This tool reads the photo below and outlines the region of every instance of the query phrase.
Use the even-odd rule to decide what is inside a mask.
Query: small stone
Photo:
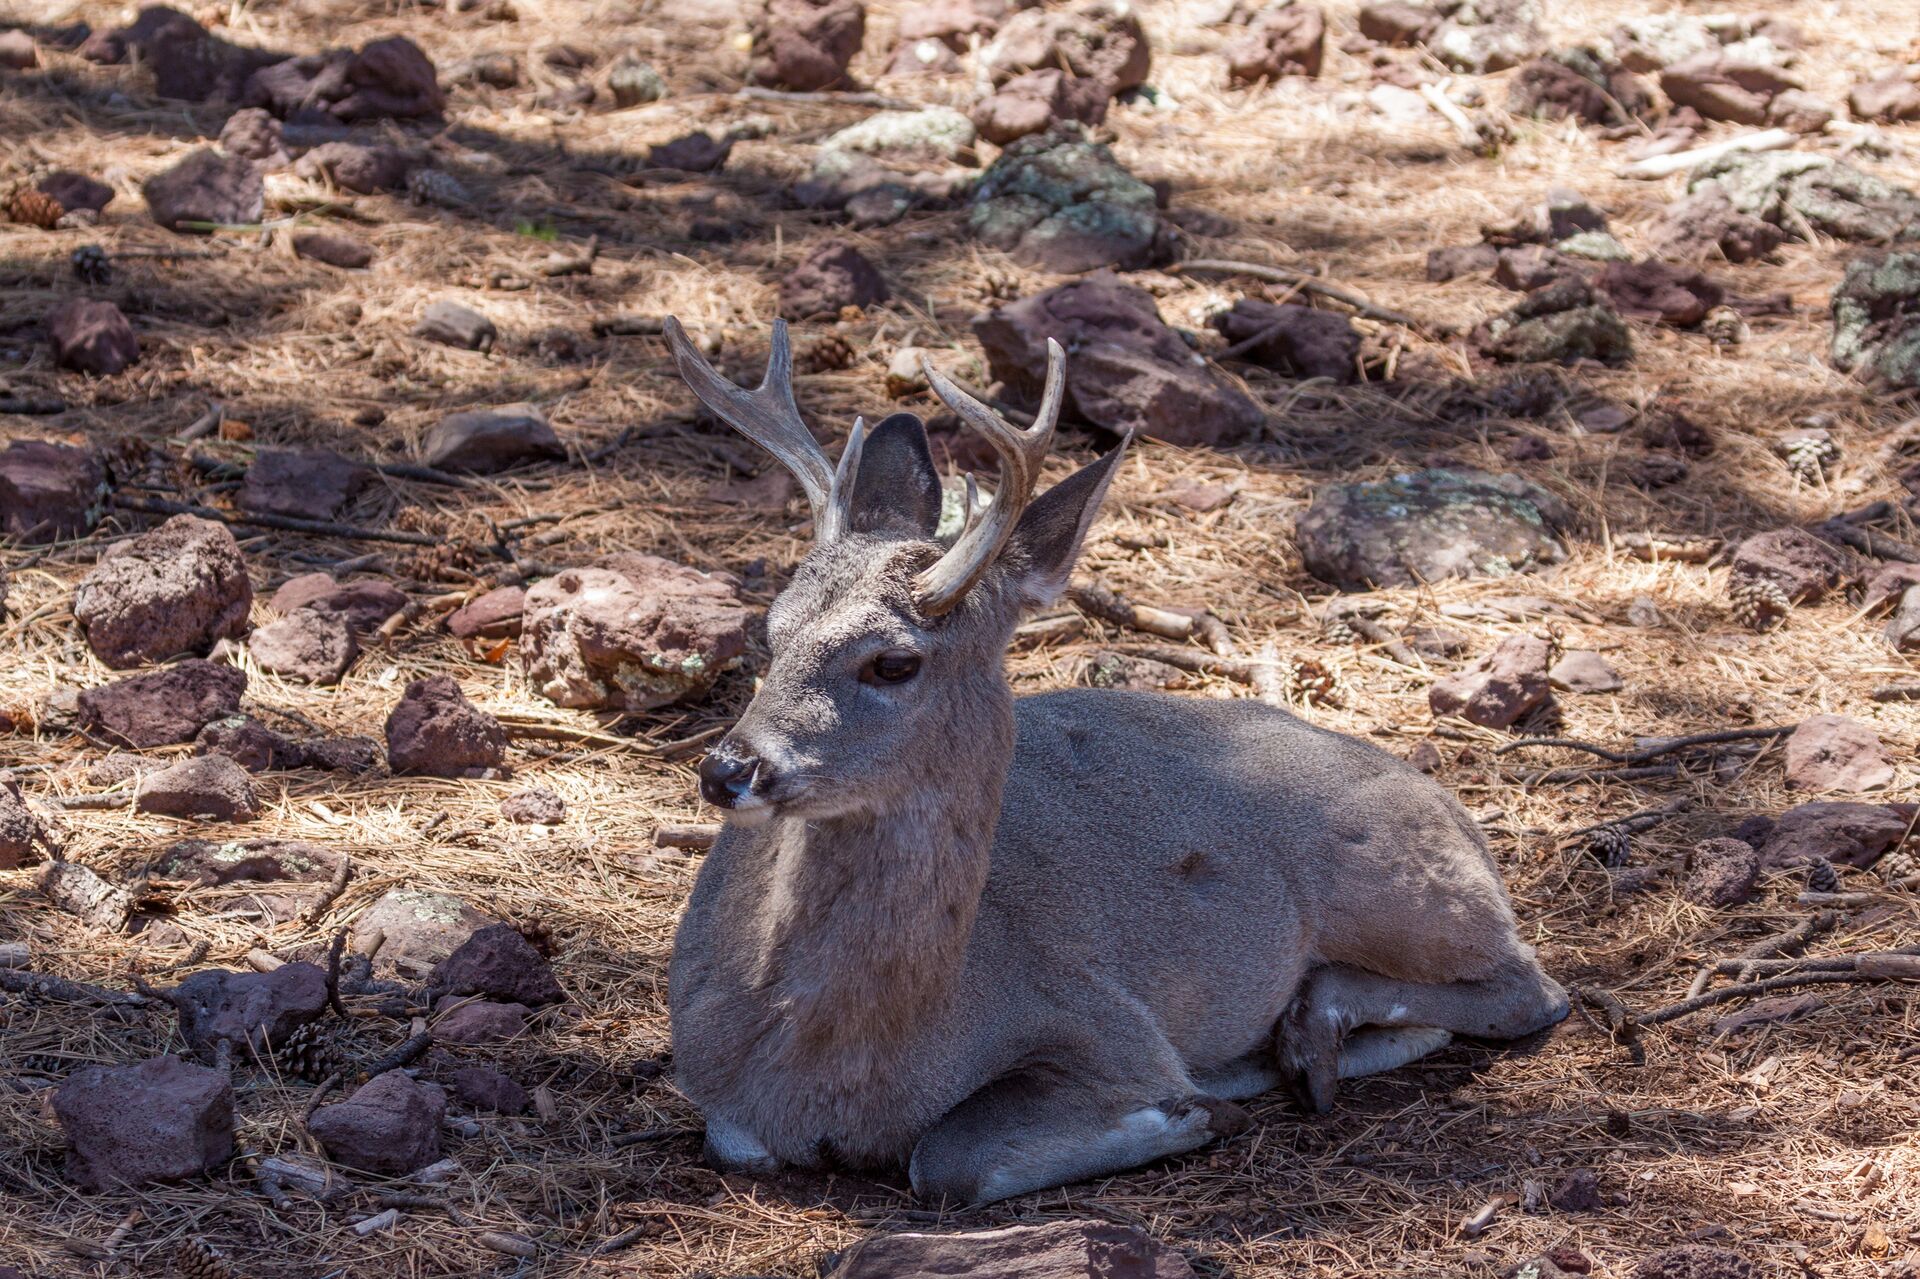
[[[331,520],[373,480],[373,469],[327,450],[290,450],[262,449],[249,466],[237,501],[248,512],[284,515],[316,521]]]
[[[1430,282],[1443,282],[1464,276],[1494,270],[1501,258],[1501,249],[1489,244],[1479,243],[1467,245],[1451,246],[1429,250],[1425,272]]]
[[[57,306],[47,314],[46,325],[56,361],[60,365],[98,376],[116,375],[140,359],[139,341],[125,315],[112,302],[84,299],[71,299]]]
[[[357,238],[337,233],[318,231],[303,231],[294,234],[291,241],[293,250],[297,256],[317,261],[342,269],[362,269],[370,265],[374,256],[372,248]]]
[[[1760,1279],[1761,1270],[1743,1255],[1728,1250],[1699,1245],[1684,1245],[1663,1250],[1646,1257],[1639,1263],[1634,1272],[1634,1279]]]
[[[230,822],[250,821],[259,813],[259,804],[247,773],[225,755],[214,754],[185,759],[144,777],[135,795],[135,810],[179,817],[197,817]]]
[[[1692,850],[1690,874],[1682,889],[1682,896],[1691,903],[1707,907],[1722,908],[1741,904],[1751,899],[1761,862],[1753,846],[1742,840],[1729,838],[1712,838],[1696,844]]]
[[[756,68],[756,76],[765,83],[789,90],[816,91],[847,86],[850,61],[859,52],[865,32],[865,6],[858,0],[769,0],[764,28],[757,45],[765,60]]]
[[[690,173],[712,173],[723,168],[732,151],[733,139],[726,137],[716,137],[709,133],[697,130],[650,148],[646,160],[646,167]]]
[[[501,922],[477,929],[433,971],[428,987],[435,996],[482,995],[532,1007],[563,1001],[565,996],[547,960],[518,930]]]
[[[1475,328],[1471,340],[1487,357],[1504,362],[1548,362],[1569,363],[1586,358],[1605,363],[1622,363],[1632,355],[1631,333],[1618,315],[1595,296],[1582,280],[1564,279],[1529,294],[1514,307]]]
[[[37,48],[32,38],[26,31],[18,30],[0,31],[0,68],[16,71],[31,70],[40,64]]]
[[[266,1054],[299,1027],[315,1021],[328,1010],[327,974],[314,964],[296,961],[264,973],[211,969],[193,974],[168,994],[178,1014],[181,1036],[195,1056],[207,1065],[216,1063],[222,1043],[229,1045],[236,1061],[245,1061],[250,1053]]]
[[[300,609],[254,630],[247,643],[254,662],[263,670],[299,682],[321,685],[338,683],[360,651],[353,627],[342,614],[322,609]]]
[[[204,232],[210,228],[188,224],[197,223],[219,226],[259,224],[263,212],[264,191],[260,171],[254,161],[238,156],[228,156],[210,148],[196,151],[169,169],[147,180],[141,189],[155,222],[171,230]]]
[[[417,162],[414,157],[396,148],[343,141],[331,141],[308,151],[294,166],[295,176],[329,182],[341,189],[358,194],[405,190],[409,176]]]
[[[94,653],[109,666],[118,669],[189,653],[203,653],[217,640],[243,634],[254,594],[238,546],[226,525],[189,515],[176,515],[152,531],[117,546],[80,580],[72,608]]]
[[[231,115],[223,127],[219,139],[220,148],[229,154],[274,167],[287,164],[291,158],[286,150],[281,123],[261,108],[244,108]]]
[[[1434,469],[1414,472],[1376,483],[1326,485],[1316,492],[1308,509],[1296,519],[1296,541],[1308,572],[1347,591],[1412,586],[1451,577],[1503,576],[1562,563],[1568,555],[1560,535],[1573,525],[1573,513],[1554,496],[1514,475],[1495,476],[1469,470]]]
[[[496,327],[491,320],[464,305],[443,299],[431,303],[414,330],[415,336],[458,348],[484,352],[492,348],[498,336]]]
[[[118,1190],[153,1182],[179,1181],[204,1174],[233,1154],[234,1096],[226,1075],[171,1056],[160,1056],[126,1067],[88,1066],[67,1077],[54,1093],[53,1108],[69,1144],[67,1175],[89,1190]]]
[[[1887,72],[1852,89],[1848,98],[1850,112],[1856,120],[1884,123],[1894,123],[1920,121],[1920,88],[1909,68]]]
[[[1243,352],[1241,357],[1296,378],[1324,378],[1343,384],[1357,380],[1361,338],[1345,315],[1294,304],[1278,305],[1244,297],[1212,319],[1214,325],[1230,343],[1238,344],[1264,334],[1268,335]]]
[[[1605,1206],[1599,1188],[1599,1179],[1593,1171],[1588,1169],[1574,1169],[1560,1178],[1549,1192],[1548,1201],[1555,1211],[1566,1213],[1598,1212]]]
[[[1478,75],[1509,69],[1547,52],[1550,44],[1540,25],[1543,6],[1535,0],[1475,0],[1457,7],[1426,42],[1433,56],[1455,71]]]
[[[1834,291],[1830,304],[1833,326],[1830,354],[1835,364],[1866,381],[1892,389],[1920,387],[1920,301],[1920,253],[1892,252],[1860,258],[1848,263],[1841,283]]]
[[[505,798],[501,804],[501,814],[506,820],[519,824],[556,825],[564,820],[567,809],[562,798],[550,788],[536,786],[519,791]]]
[[[83,536],[96,524],[106,491],[105,473],[97,455],[91,450],[36,440],[16,439],[0,452],[0,534],[30,544]]]
[[[1859,792],[1889,786],[1895,777],[1892,763],[1876,734],[1864,724],[1844,716],[1821,714],[1806,718],[1787,739],[1785,747],[1785,773],[1789,787],[1819,791]]]
[[[1760,582],[1776,590],[1789,604],[1818,602],[1838,585],[1844,573],[1844,562],[1833,546],[1799,528],[1787,527],[1749,537],[1740,543],[1733,552],[1729,582],[1730,592],[1738,592],[1744,584]]]
[[[358,1089],[345,1102],[319,1107],[306,1124],[334,1161],[367,1172],[392,1175],[406,1174],[437,1161],[441,1151],[440,1128],[445,1110],[445,1095],[438,1087],[417,1082],[400,1069],[383,1073]]]
[[[116,743],[142,749],[191,741],[209,723],[236,714],[247,683],[245,674],[232,666],[191,658],[164,669],[124,679],[79,693],[76,720],[80,727]]]
[[[455,1098],[476,1110],[509,1115],[523,1114],[531,1107],[531,1100],[525,1088],[503,1072],[484,1065],[470,1065],[456,1068],[448,1078]]]
[[[1597,694],[1617,692],[1624,686],[1621,677],[1600,653],[1582,650],[1570,650],[1549,670],[1549,678],[1555,689],[1582,694]]]
[[[1579,264],[1557,250],[1543,245],[1527,244],[1499,250],[1494,272],[1494,282],[1505,288],[1520,292],[1531,292],[1570,278],[1583,279],[1584,275]]]
[[[335,738],[320,738],[308,739],[299,743],[306,765],[320,770],[346,773],[357,776],[373,772],[379,765],[379,744],[372,738],[357,735]]]
[[[1741,61],[1720,49],[1697,54],[1664,69],[1659,75],[1661,89],[1676,106],[1692,108],[1707,120],[1727,121],[1752,126],[1767,124],[1769,103],[1777,94],[1800,87],[1796,81],[1776,67]]]
[[[1192,681],[1187,673],[1172,665],[1149,658],[1114,652],[1095,652],[1084,661],[1080,673],[1081,681],[1093,688],[1141,691],[1157,691],[1189,687]]]
[[[463,605],[447,617],[447,628],[458,638],[516,638],[521,634],[527,589],[521,586],[506,586],[487,592]]]
[[[1066,1220],[980,1231],[941,1233],[904,1231],[872,1233],[840,1255],[823,1279],[1050,1279],[1194,1279],[1194,1272],[1181,1252],[1137,1227],[1092,1220]]]
[[[436,1039],[443,1043],[477,1046],[508,1042],[522,1034],[531,1010],[520,1004],[447,996],[438,1002],[432,1029]]]
[[[1437,32],[1442,20],[1441,14],[1432,7],[1421,4],[1387,2],[1363,4],[1358,15],[1359,32],[1367,39],[1391,47],[1409,47],[1426,42]]]
[[[1819,801],[1796,806],[1777,818],[1742,826],[1735,834],[1756,844],[1764,868],[1799,866],[1815,858],[1857,867],[1870,866],[1886,852],[1899,846],[1912,831],[1915,814],[1912,805],[1888,805],[1841,801]]]
[[[376,935],[382,939],[374,958],[380,967],[414,980],[424,978],[477,931],[497,921],[457,898],[448,894],[393,888],[355,919],[351,930],[356,952]]]
[[[1837,110],[1823,99],[1801,90],[1789,88],[1776,94],[1767,104],[1767,121],[1769,125],[1802,134],[1819,134],[1837,117]]]
[[[1009,15],[981,57],[996,84],[1024,72],[1051,66],[1062,68],[1078,78],[1104,83],[1110,96],[1145,84],[1151,67],[1151,48],[1136,8],[1125,0],[1079,0],[1061,9],[1026,8]]]
[[[213,720],[200,730],[194,740],[195,754],[222,754],[250,772],[298,768],[306,761],[306,752],[299,744],[267,727],[249,716],[236,714]]]
[[[1601,272],[1597,282],[1620,312],[1631,317],[1657,320],[1677,327],[1696,327],[1723,299],[1725,290],[1698,271],[1654,260],[1638,262],[1610,262]]]
[[[1324,57],[1325,17],[1317,6],[1301,3],[1285,3],[1260,11],[1222,51],[1232,84],[1246,84],[1277,80],[1287,76],[1318,77]]]
[[[1043,68],[1018,75],[981,100],[973,109],[971,119],[980,136],[1002,148],[1024,137],[1044,132],[1062,120],[1097,126],[1105,120],[1111,96],[1105,83],[1076,77],[1057,68]]]
[[[1552,695],[1548,672],[1551,649],[1546,640],[1524,634],[1504,640],[1489,656],[1460,673],[1444,677],[1430,688],[1429,702],[1435,716],[1457,716],[1485,727],[1506,728],[1545,702]]]
[[[837,316],[844,307],[863,308],[888,299],[891,293],[877,268],[851,244],[841,241],[828,241],[811,252],[783,278],[780,289],[780,313],[789,319],[802,320],[823,316]]]
[[[1652,629],[1664,625],[1664,618],[1657,604],[1650,596],[1637,595],[1630,601],[1626,615],[1628,624],[1638,629]]]
[[[389,763],[396,774],[454,777],[486,775],[501,769],[505,763],[506,735],[495,718],[471,706],[452,677],[441,675],[413,681],[390,714],[385,725]]]
[[[1719,258],[1731,263],[1742,263],[1768,257],[1784,242],[1784,233],[1771,223],[1747,215],[1736,209],[1716,184],[1710,184],[1668,207],[1648,234],[1654,256],[1676,261],[1691,262]]]
[[[383,579],[363,578],[343,583],[323,571],[291,578],[277,589],[270,602],[274,611],[285,617],[301,609],[311,609],[339,613],[359,633],[374,631],[388,619],[408,606],[409,600],[405,593]]]
[[[523,404],[462,412],[443,417],[427,434],[423,442],[424,460],[432,467],[455,471],[493,473],[524,464],[565,459],[567,453],[543,415],[531,404]]]
[[[612,63],[608,71],[608,86],[617,108],[624,109],[663,99],[667,93],[666,85],[659,72],[647,63],[627,56]]]
[[[69,171],[56,171],[41,179],[35,188],[54,199],[68,212],[84,211],[100,214],[114,197],[114,190],[105,184],[80,173]]]
[[[1738,211],[1779,225],[1795,239],[1809,232],[1864,243],[1885,243],[1912,237],[1920,211],[1920,195],[1868,174],[1842,161],[1803,151],[1735,152],[1697,166],[1688,176],[1689,191],[1699,191],[1708,183],[1717,184]]]

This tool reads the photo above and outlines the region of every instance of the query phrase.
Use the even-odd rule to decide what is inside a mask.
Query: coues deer
[[[1081,689],[1015,699],[1002,669],[1019,616],[1062,590],[1126,444],[1033,496],[1062,402],[1065,354],[1051,341],[1044,397],[1032,427],[1016,428],[926,366],[935,394],[998,453],[1001,473],[990,503],[951,541],[936,540],[943,495],[920,419],[904,412],[853,430],[836,467],[811,436],[792,397],[789,337],[776,321],[766,378],[750,393],[717,374],[670,319],[665,328],[679,370],[705,405],[792,470],[813,508],[814,544],[766,615],[771,664],[743,717],[699,766],[701,793],[729,818],[700,872],[675,940],[668,985],[677,1084],[705,1112],[707,1156],[722,1167],[905,1166],[918,1194],[981,1202],[1100,1175],[1194,1148],[1247,1122],[1236,1101],[1291,1081],[1316,1110],[1328,1107],[1336,1079],[1395,1068],[1464,1035],[1517,1038],[1563,1018],[1567,1000],[1520,938],[1503,883],[1475,824],[1441,787],[1386,753],[1261,703]]]

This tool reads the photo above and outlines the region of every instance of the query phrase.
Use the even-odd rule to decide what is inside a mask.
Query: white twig
[[[1784,129],[1770,129],[1675,153],[1651,157],[1616,169],[1617,176],[1624,178],[1657,179],[1681,172],[1737,151],[1767,151],[1788,148],[1797,141],[1798,135]]]

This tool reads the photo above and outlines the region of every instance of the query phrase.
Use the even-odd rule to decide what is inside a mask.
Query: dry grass
[[[256,834],[309,839],[349,851],[358,875],[318,931],[262,926],[201,893],[148,935],[108,937],[48,908],[25,871],[0,874],[0,940],[28,940],[47,969],[113,985],[131,962],[158,969],[205,940],[211,964],[312,949],[392,885],[446,889],[508,919],[550,926],[572,1005],[497,1056],[551,1099],[550,1117],[486,1118],[447,1141],[465,1170],[447,1200],[363,1239],[348,1222],[378,1208],[376,1185],[340,1207],[273,1213],[238,1162],[209,1182],[116,1196],[80,1195],[62,1180],[44,1084],[85,1063],[135,1060],[167,1044],[169,1021],[4,998],[1,1019],[0,1128],[0,1258],[38,1274],[161,1273],[176,1241],[203,1236],[250,1276],[522,1274],[811,1275],[822,1254],[873,1229],[1094,1215],[1143,1225],[1181,1246],[1207,1276],[1484,1274],[1550,1246],[1579,1247],[1615,1276],[1655,1249],[1697,1236],[1743,1247],[1779,1274],[1878,1277],[1920,1247],[1919,1010],[1898,986],[1835,987],[1812,1016],[1718,1040],[1706,1015],[1648,1033],[1643,1065],[1577,1018],[1524,1054],[1456,1048],[1416,1069],[1346,1088],[1335,1116],[1305,1123],[1275,1097],[1236,1141],[1124,1176],[946,1217],[913,1204],[901,1184],[848,1176],[720,1177],[698,1164],[697,1116],[647,1064],[668,1045],[662,983],[673,923],[698,860],[652,851],[656,824],[697,818],[690,768],[700,738],[745,704],[744,671],[706,704],[626,721],[636,747],[517,741],[513,784],[270,774]],[[145,221],[138,183],[217,130],[222,116],[152,98],[141,72],[53,57],[50,70],[0,80],[0,184],[51,166],[96,172],[120,194],[100,229],[49,233],[0,226],[0,354],[9,386],[66,396],[63,417],[0,421],[0,431],[162,444],[217,399],[262,442],[403,459],[440,414],[469,405],[536,400],[582,459],[637,428],[612,454],[460,489],[389,479],[348,517],[444,533],[451,555],[276,533],[243,538],[259,586],[367,551],[421,597],[462,589],[489,567],[487,522],[554,513],[536,553],[566,563],[629,547],[740,573],[763,604],[804,547],[785,513],[715,504],[707,489],[762,460],[699,425],[655,338],[594,338],[590,321],[613,312],[675,313],[720,335],[737,372],[758,363],[781,271],[830,228],[776,198],[822,136],[862,111],[734,100],[741,54],[638,3],[513,1],[519,19],[318,0],[223,9],[230,39],[302,51],[408,33],[445,68],[489,49],[519,53],[529,82],[514,92],[457,90],[433,149],[482,198],[463,215],[357,196],[348,215],[380,254],[371,272],[347,274],[291,257],[284,232],[183,242]],[[1673,868],[1693,840],[1790,804],[1773,746],[1742,767],[1625,784],[1525,785],[1524,766],[1584,762],[1562,751],[1493,760],[1494,733],[1437,733],[1424,699],[1432,675],[1320,637],[1288,530],[1317,483],[1390,474],[1436,454],[1527,474],[1571,501],[1587,525],[1571,563],[1541,581],[1454,583],[1382,594],[1396,621],[1462,630],[1475,649],[1551,620],[1569,647],[1602,648],[1628,680],[1619,696],[1563,699],[1566,732],[1601,744],[1844,712],[1874,724],[1912,794],[1920,732],[1910,708],[1870,702],[1872,687],[1915,673],[1844,600],[1797,611],[1783,630],[1754,637],[1726,618],[1724,569],[1627,559],[1610,538],[1639,529],[1730,537],[1902,495],[1887,449],[1906,439],[1908,404],[1874,399],[1825,366],[1824,302],[1849,248],[1816,243],[1726,275],[1742,293],[1790,292],[1797,314],[1758,322],[1741,348],[1639,325],[1630,367],[1568,375],[1596,394],[1684,409],[1720,442],[1680,486],[1644,492],[1621,478],[1640,448],[1631,436],[1580,436],[1570,424],[1450,413],[1447,382],[1474,372],[1458,350],[1404,337],[1396,382],[1333,390],[1251,373],[1251,389],[1277,409],[1269,439],[1219,452],[1144,444],[1121,474],[1084,568],[1147,602],[1213,608],[1241,646],[1332,667],[1341,697],[1302,713],[1403,754],[1432,739],[1447,782],[1492,830],[1527,933],[1562,979],[1616,991],[1635,1009],[1678,999],[1701,958],[1730,954],[1805,915],[1786,876],[1746,908],[1707,914],[1662,887],[1627,897],[1560,837],[1593,822],[1691,797],[1693,809],[1636,844],[1636,865]],[[1187,6],[1143,5],[1161,51],[1154,79],[1175,106],[1119,108],[1111,124],[1121,158],[1232,228],[1194,241],[1204,255],[1312,265],[1383,304],[1458,324],[1511,301],[1479,281],[1424,282],[1425,251],[1460,242],[1551,185],[1575,186],[1608,208],[1630,247],[1678,186],[1611,179],[1612,147],[1572,127],[1525,125],[1496,159],[1464,155],[1443,126],[1390,126],[1355,105],[1365,72],[1335,52],[1323,81],[1228,93]],[[896,301],[836,327],[861,355],[852,369],[801,378],[800,400],[823,425],[883,409],[886,358],[906,342],[974,351],[965,319],[995,296],[1051,283],[974,247],[951,211],[855,236],[894,282]],[[531,694],[512,656],[495,666],[423,622],[365,655],[339,690],[311,691],[252,671],[251,704],[343,732],[374,733],[407,680],[443,671],[506,720],[604,730]],[[146,523],[116,514],[91,539],[28,558],[10,550],[12,619],[0,624],[0,710],[28,715],[57,692],[106,681],[67,613],[73,584],[109,541]],[[125,375],[90,382],[53,370],[34,326],[69,285],[65,256],[83,242],[212,255],[125,260],[107,295],[137,319],[146,357]],[[1905,0],[1867,0],[1813,15],[1785,2],[1756,4],[1807,23],[1809,86],[1830,97],[1905,51],[1912,18]],[[566,81],[541,56],[565,42],[657,58],[676,96],[629,112],[546,110],[534,96]],[[647,144],[755,115],[773,125],[712,181],[623,183]],[[132,873],[192,824],[121,811],[67,814],[68,855],[108,875]],[[81,793],[97,748],[51,727],[0,737],[0,756],[41,799]],[[250,1073],[241,1085],[242,1140],[262,1152],[297,1149],[308,1086]],[[1846,457],[1825,486],[1797,486],[1766,449],[1770,435],[1814,409],[1831,414]],[[1522,1197],[1573,1168],[1595,1169],[1611,1206],[1578,1215],[1510,1206],[1474,1240],[1458,1222],[1496,1193]],[[478,305],[504,334],[491,356],[450,351],[407,336],[420,307],[441,296]],[[1010,666],[1021,691],[1061,686],[1110,634],[1094,622],[1080,639],[1019,649]],[[1909,890],[1821,943],[1835,950],[1911,942],[1920,914]],[[1170,323],[1199,327],[1236,284],[1143,272]],[[530,780],[567,798],[567,822],[546,834],[498,821],[497,799]],[[544,281],[537,230],[603,246],[593,275]],[[1588,37],[1651,5],[1590,0],[1554,8],[1559,35]],[[1186,479],[1238,486],[1233,504],[1199,515],[1159,496]],[[109,5],[16,2],[22,20],[113,22]],[[112,1262],[77,1254],[137,1207],[143,1212]],[[736,220],[743,236],[717,248],[686,238],[692,217]],[[376,1052],[405,1036],[403,1023],[359,1019],[355,1041]],[[1875,172],[1915,185],[1911,127]],[[931,101],[967,102],[959,81],[881,86]],[[527,1263],[484,1247],[486,1230],[539,1240]],[[183,467],[154,478],[218,505],[226,498]],[[1508,619],[1486,608],[1522,592],[1557,609]],[[1656,600],[1668,623],[1635,630],[1624,615],[1636,596]],[[878,4],[867,56],[889,47],[895,6]],[[1508,462],[1521,435],[1550,440],[1550,461]],[[276,178],[274,209],[328,193]],[[1246,696],[1244,686],[1201,676],[1187,695]],[[1869,1225],[1891,1233],[1890,1258],[1862,1251]],[[1165,549],[1125,550],[1118,535],[1165,534]],[[1093,454],[1092,441],[1070,439],[1054,473]],[[521,292],[486,287],[502,273],[537,282]],[[638,1225],[619,1253],[589,1251]]]

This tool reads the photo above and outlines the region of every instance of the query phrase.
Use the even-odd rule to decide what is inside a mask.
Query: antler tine
[[[791,347],[785,320],[774,320],[767,370],[759,386],[750,393],[720,375],[694,347],[675,316],[665,320],[664,332],[679,372],[701,402],[740,433],[766,449],[794,475],[807,495],[818,530],[832,522],[828,514],[834,481],[834,468],[802,419],[792,393]]]
[[[953,609],[999,555],[1031,498],[1051,442],[1064,394],[1065,353],[1058,343],[1049,338],[1047,372],[1042,402],[1032,427],[1020,429],[960,389],[922,357],[922,369],[936,395],[953,412],[987,439],[1000,458],[999,481],[988,509],[976,524],[971,521],[955,544],[917,579],[917,602],[928,616],[939,616]]]
[[[865,440],[864,417],[857,417],[844,447],[833,476],[827,509],[816,519],[815,537],[817,541],[831,541],[851,530],[850,503],[859,468]]]

